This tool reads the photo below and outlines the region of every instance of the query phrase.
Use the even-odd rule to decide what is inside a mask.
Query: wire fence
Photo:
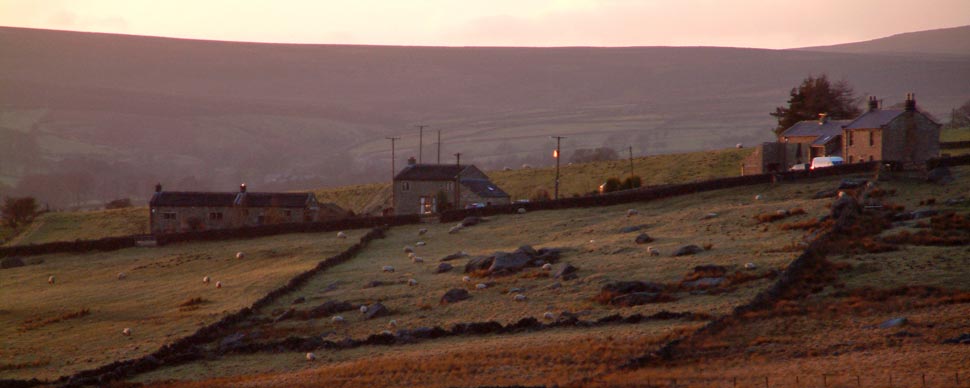
[[[945,372],[906,372],[892,373],[882,370],[864,374],[843,374],[837,373],[780,375],[699,377],[651,377],[642,382],[647,387],[666,388],[823,388],[970,388],[970,372],[965,370]],[[970,365],[970,356],[966,362]]]

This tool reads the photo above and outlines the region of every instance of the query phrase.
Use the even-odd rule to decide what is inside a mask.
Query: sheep
[[[650,246],[646,248],[650,256],[660,256],[660,252],[657,248]]]
[[[117,279],[119,280],[123,280],[127,277],[126,273],[122,272],[120,272],[119,274],[118,272]]]
[[[211,280],[209,276],[204,276],[202,280],[203,283],[205,284],[209,284]]]
[[[405,246],[403,249],[404,253],[410,253],[414,252],[414,248],[410,246]]]
[[[222,284],[221,281],[217,281],[216,283],[216,287],[217,289],[221,289],[222,288]]]
[[[741,143],[737,143],[736,146],[737,149],[741,149],[743,148],[743,144]]]
[[[467,283],[471,281],[471,277],[467,276],[463,276],[462,281]]]
[[[237,252],[235,256],[237,260],[238,259],[243,259],[245,257],[245,253],[243,252]]]
[[[393,273],[395,271],[394,267],[389,265],[386,265],[382,267],[382,272],[389,272]]]
[[[344,231],[339,231],[337,234],[337,238],[342,239],[346,239],[347,237],[346,233],[342,232]]]
[[[331,320],[333,324],[341,324],[345,323],[345,319],[341,316],[337,315],[332,317]]]
[[[388,323],[388,328],[392,329],[397,327],[397,321],[395,320],[390,320]]]
[[[418,235],[420,236],[425,235],[428,231],[428,229],[426,228],[420,228],[418,231]]]
[[[308,352],[305,357],[307,361],[312,361],[316,360],[316,357],[314,353],[310,352]]]
[[[757,201],[760,201],[764,199],[763,195],[759,194],[757,195],[756,195],[754,199]]]
[[[639,214],[638,210],[636,209],[628,209],[626,213],[627,218],[628,217],[631,217]]]
[[[368,306],[365,305],[361,305],[359,309],[360,313],[362,314],[366,314],[368,310]]]
[[[416,286],[418,284],[417,280],[412,278],[408,280],[408,285],[411,286]]]
[[[413,263],[424,263],[424,259],[416,256],[411,259]]]
[[[454,226],[450,228],[448,233],[450,234],[454,234],[458,233],[461,229],[461,227],[459,224],[458,226]]]
[[[524,301],[528,298],[523,294],[517,294],[514,296],[514,300],[517,301],[522,302],[520,301]]]
[[[748,270],[752,270],[757,269],[757,265],[754,263],[749,262],[744,265],[744,268]]]
[[[393,336],[393,332],[389,330],[384,330],[379,334],[384,335]]]
[[[555,315],[551,312],[545,312],[543,316],[545,320],[553,320],[555,319]]]
[[[413,252],[409,252],[411,253],[408,253],[408,258],[413,260],[413,259],[418,256]]]
[[[127,327],[122,330],[122,334],[125,336],[129,336],[131,335],[131,331],[129,327],[128,329]]]
[[[552,269],[552,265],[549,263],[545,263],[547,264],[543,264],[541,268],[546,271],[551,271]]]
[[[414,245],[421,247],[419,246],[424,246],[427,244],[423,241],[419,241]]]
[[[48,279],[49,286],[50,285],[54,285],[55,283],[55,277],[52,275],[50,275]]]
[[[488,285],[483,283],[479,283],[477,284],[476,285],[476,289],[485,289],[489,286]]]
[[[517,211],[518,214],[524,214],[528,211],[524,208],[518,208]]]

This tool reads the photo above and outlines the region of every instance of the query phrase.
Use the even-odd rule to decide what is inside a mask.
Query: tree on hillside
[[[954,108],[951,112],[950,122],[946,124],[945,128],[970,128],[970,99],[957,108]]]
[[[0,215],[2,215],[3,220],[6,225],[12,228],[16,228],[22,224],[29,223],[35,217],[38,212],[38,206],[36,200],[32,197],[23,197],[19,198],[11,197],[6,197],[3,204],[0,208]]]
[[[779,134],[799,121],[816,119],[820,113],[826,113],[830,119],[851,119],[859,115],[862,111],[858,108],[854,91],[847,81],[830,82],[824,73],[816,77],[810,76],[802,81],[800,85],[791,90],[787,107],[778,107],[771,115],[777,118],[778,124],[774,133]]]
[[[569,160],[570,163],[585,163],[597,161],[605,161],[618,159],[618,154],[614,149],[607,147],[599,147],[601,148],[589,149],[576,149],[570,157]]]

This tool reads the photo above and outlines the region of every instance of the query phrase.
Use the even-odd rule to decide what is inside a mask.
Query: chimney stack
[[[157,183],[155,187],[155,191],[156,193],[160,193],[162,190],[162,185],[159,183]]]
[[[819,113],[818,116],[818,123],[819,125],[823,125],[828,122],[828,118],[827,113]]]
[[[416,157],[409,157],[407,161],[408,165],[411,166],[418,164],[415,158]]]
[[[906,94],[905,109],[907,111],[914,111],[916,110],[916,106],[915,93],[911,93]]]
[[[868,103],[869,112],[870,111],[874,111],[879,109],[879,102],[876,97],[877,96],[869,96]]]
[[[240,185],[240,193],[246,193],[247,190],[245,182]]]

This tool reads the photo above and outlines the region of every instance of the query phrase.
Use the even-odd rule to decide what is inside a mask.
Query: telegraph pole
[[[461,153],[455,153],[454,156],[456,156],[456,165],[459,166],[460,166],[460,157]]]
[[[560,149],[561,151],[560,145],[561,139],[564,139],[566,137],[558,136],[551,136],[551,138],[555,138],[557,140],[557,144],[554,156],[556,160],[556,165],[555,188],[555,194],[554,199],[558,199],[559,197],[560,170],[560,155],[561,157]]]
[[[632,146],[629,146],[629,153],[630,169],[630,173],[631,179],[634,175],[633,155],[632,153]]]
[[[437,130],[437,164],[441,164],[441,130]]]
[[[455,197],[454,204],[454,209],[461,209],[460,198],[460,182],[461,178],[460,176],[461,172],[459,168],[459,170],[455,177],[454,188],[454,193]],[[460,166],[460,159],[461,153],[455,153],[454,155],[456,158],[456,166]]]
[[[423,129],[429,126],[427,125],[416,125],[416,126],[419,130],[419,151],[418,164],[422,163],[423,155]]]
[[[395,206],[396,199],[394,195],[394,184],[393,180],[396,173],[395,160],[395,141],[401,139],[398,137],[388,137],[384,138],[391,141],[392,154],[391,159],[392,175],[391,173],[392,179],[391,181],[392,185],[392,206]]]

